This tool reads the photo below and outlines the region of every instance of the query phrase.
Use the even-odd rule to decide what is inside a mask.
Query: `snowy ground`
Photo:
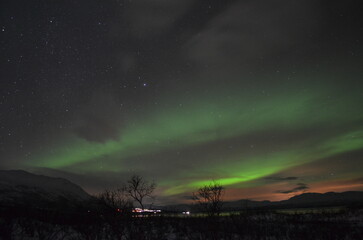
[[[26,218],[13,218],[9,217],[0,219],[0,239],[25,239],[29,240],[36,239],[155,239],[224,239],[228,240],[237,239],[339,239],[363,239],[363,210],[355,210],[333,213],[321,213],[287,214],[268,212],[257,212],[212,218],[190,216],[186,217],[173,217],[163,216],[143,218],[127,218],[116,216],[103,216],[84,218],[80,218],[73,222],[53,223]]]

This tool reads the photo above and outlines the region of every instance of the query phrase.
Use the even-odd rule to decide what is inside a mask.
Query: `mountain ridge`
[[[33,201],[38,202],[44,201],[53,202],[62,199],[81,201],[90,199],[92,197],[79,186],[66,179],[34,174],[23,170],[0,170],[0,202],[4,204],[24,203],[28,203]]]
[[[247,209],[256,209],[293,208],[316,207],[342,206],[361,205],[363,204],[363,191],[347,191],[345,192],[338,192],[316,193],[305,193],[298,195],[292,197],[286,200],[276,201],[271,201],[267,200],[261,201],[256,201],[247,199],[243,199],[232,201],[225,201],[223,204],[223,211],[229,211]],[[161,207],[166,210],[175,211],[173,210],[182,211],[187,211],[197,207],[192,204],[179,204],[177,205],[172,205]]]

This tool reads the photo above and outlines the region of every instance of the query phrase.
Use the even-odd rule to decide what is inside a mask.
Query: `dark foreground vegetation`
[[[152,194],[156,185],[140,176],[134,175],[117,189],[106,190],[97,196],[92,197],[83,192],[79,188],[64,180],[47,178],[48,188],[42,189],[43,177],[21,172],[16,172],[16,179],[26,174],[26,180],[33,179],[39,185],[27,186],[25,181],[19,185],[19,180],[11,180],[17,184],[0,190],[0,234],[0,240],[84,240],[113,240],[174,239],[197,240],[209,239],[213,240],[256,239],[276,240],[291,239],[334,239],[338,240],[363,239],[363,208],[361,199],[359,193],[326,194],[322,195],[311,194],[297,196],[281,204],[275,203],[264,204],[251,202],[237,202],[240,208],[232,208],[235,204],[223,202],[224,188],[218,183],[214,181],[198,189],[193,194],[194,204],[185,206],[167,206],[161,213],[146,212],[144,199],[153,200]],[[182,211],[193,210],[191,215],[183,215]],[[307,209],[300,208],[307,204],[314,208]],[[134,211],[136,206],[140,208],[144,213]],[[49,188],[62,190],[48,192]],[[59,184],[68,188],[58,188]],[[348,207],[333,207],[343,205]],[[318,201],[313,200],[318,197]],[[326,201],[330,199],[335,201]]]
[[[0,239],[93,239],[215,239],[338,239],[363,239],[363,210],[346,208],[339,211],[329,212],[280,213],[276,211],[269,211],[251,210],[243,212],[217,216],[201,215],[191,215],[187,216],[172,214],[135,215],[129,212],[122,212],[94,205],[94,203],[86,204],[82,203],[78,205],[53,207],[52,209],[33,209],[29,206],[25,208],[21,207],[12,207],[1,208],[0,225]]]

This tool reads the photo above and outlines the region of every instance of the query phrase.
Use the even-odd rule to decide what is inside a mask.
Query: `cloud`
[[[315,32],[318,26],[316,19],[315,7],[312,1],[289,1],[283,0],[267,1],[258,0],[256,1],[240,1],[235,4],[230,6],[227,10],[209,22],[206,28],[194,36],[189,43],[190,56],[198,62],[205,63],[214,63],[229,64],[236,61],[240,63],[253,60],[258,61],[273,54],[280,54],[292,48],[302,45],[309,41],[308,36]]]
[[[96,142],[103,143],[109,140],[118,140],[118,129],[110,123],[103,119],[99,117],[95,116],[88,116],[84,121],[82,125],[82,126],[77,127],[74,129],[74,133],[79,137],[91,142]]]
[[[311,178],[317,180],[316,176],[324,176],[330,179],[345,178],[346,175],[353,176],[362,176],[360,168],[357,168],[362,161],[363,149],[358,150],[345,152],[326,157],[327,158],[320,158],[313,161],[286,169],[277,174],[280,175],[286,176],[290,175],[295,176],[302,177],[306,179]]]
[[[176,1],[164,0],[139,0],[130,2],[127,6],[127,11],[126,16],[131,26],[131,30],[135,37],[144,38],[150,36],[154,36],[163,32],[169,29],[182,14],[186,11],[189,6],[191,2],[190,0]]]
[[[77,136],[90,142],[95,142],[102,143],[106,142],[110,140],[119,140],[120,132],[124,122],[125,115],[122,115],[123,111],[120,111],[120,106],[116,97],[111,95],[107,95],[100,90],[92,93],[90,98],[86,105],[79,111],[75,117],[73,130],[72,132]]]
[[[277,193],[281,193],[286,194],[298,192],[307,190],[308,189],[309,189],[308,185],[304,183],[299,183],[296,185],[298,186],[289,190],[281,190],[277,191]]]
[[[296,180],[300,178],[292,176],[288,177],[281,177],[275,176],[272,176],[264,178],[265,180],[278,181],[287,181]]]
[[[198,197],[196,196],[188,195],[184,195],[186,196],[181,196],[180,199],[185,200],[198,200]]]

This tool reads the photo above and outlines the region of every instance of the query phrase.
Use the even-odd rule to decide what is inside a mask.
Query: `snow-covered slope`
[[[36,199],[47,201],[52,201],[61,199],[78,200],[86,200],[90,198],[90,195],[85,192],[81,187],[65,179],[60,178],[56,178],[33,174],[22,170],[0,170],[0,201],[8,203],[14,201],[18,202],[23,200]]]

